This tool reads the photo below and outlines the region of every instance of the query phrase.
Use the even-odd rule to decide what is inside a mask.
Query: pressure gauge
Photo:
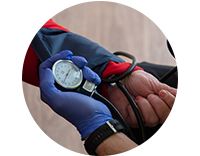
[[[94,83],[84,79],[83,78],[82,70],[71,61],[69,60],[57,60],[59,61],[55,62],[52,68],[53,74],[56,82],[55,86],[62,91],[66,91],[68,90],[77,92],[90,96],[92,96],[97,87]]]
[[[80,86],[83,80],[83,77],[82,70],[71,61],[69,60],[57,60],[59,61],[55,62],[52,68],[53,74],[56,81],[59,85],[66,89],[74,89]]]

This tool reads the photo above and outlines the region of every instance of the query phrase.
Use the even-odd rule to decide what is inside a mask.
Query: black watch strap
[[[99,145],[100,144],[107,138],[113,134],[117,132],[121,132],[121,131],[125,130],[125,129],[118,120],[114,119],[115,120],[108,121],[103,125],[97,129],[89,136],[87,140],[86,140],[84,145],[86,150],[89,153],[87,154],[93,155],[97,155],[95,151],[96,149]]]

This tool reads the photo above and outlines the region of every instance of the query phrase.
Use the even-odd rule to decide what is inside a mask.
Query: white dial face
[[[53,69],[53,74],[55,79],[58,84],[65,88],[72,89],[77,88],[81,83],[83,78],[82,73],[82,72],[72,61],[68,60],[58,60],[53,66],[52,71]]]

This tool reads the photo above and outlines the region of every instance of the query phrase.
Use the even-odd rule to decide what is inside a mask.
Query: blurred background
[[[111,52],[120,51],[128,52],[135,56],[138,62],[148,62],[156,64],[175,66],[176,62],[167,49],[166,37],[156,24],[143,14],[134,9],[120,4],[108,2],[89,2],[74,6],[62,11],[53,17],[52,16],[53,21],[75,33],[83,36],[99,44]],[[55,113],[44,103],[40,99],[40,93],[39,88],[23,82],[23,87],[25,99],[30,112],[37,124],[44,132],[46,134],[56,142],[66,148],[79,153],[86,154],[81,138],[75,127],[73,126],[64,119]]]

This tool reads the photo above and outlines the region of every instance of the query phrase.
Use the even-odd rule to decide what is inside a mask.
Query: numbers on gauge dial
[[[82,81],[80,73],[80,69],[72,64],[72,63],[61,62],[59,63],[58,63],[55,69],[55,74],[57,81],[59,81],[62,85],[66,86],[71,87],[75,86],[81,82],[79,81]]]

